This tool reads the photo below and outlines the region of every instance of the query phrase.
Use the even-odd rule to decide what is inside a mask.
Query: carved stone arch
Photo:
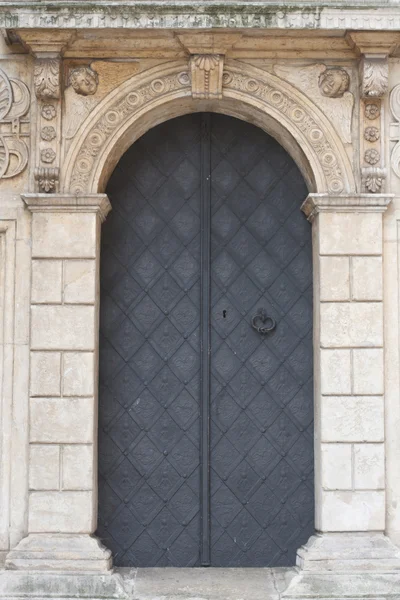
[[[109,94],[88,117],[79,129],[66,157],[62,178],[62,187],[65,192],[80,195],[103,191],[109,176],[119,159],[129,146],[149,129],[161,122],[190,112],[208,111],[219,112],[252,122],[277,138],[297,163],[304,176],[310,191],[335,194],[354,192],[356,187],[352,168],[344,147],[332,124],[316,105],[291,85],[278,77],[253,66],[232,60],[226,63],[223,78],[223,98],[219,100],[196,100],[192,98],[189,68],[185,61],[176,61],[161,65],[134,76]]]

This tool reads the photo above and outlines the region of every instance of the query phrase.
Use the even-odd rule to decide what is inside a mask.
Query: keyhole
[[[223,317],[225,320],[227,312],[226,310],[223,310]]]

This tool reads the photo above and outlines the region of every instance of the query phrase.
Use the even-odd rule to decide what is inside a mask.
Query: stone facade
[[[109,598],[129,597],[119,575],[111,575],[112,555],[94,536],[97,514],[97,420],[100,227],[111,207],[103,189],[123,152],[150,127],[173,117],[196,111],[220,112],[252,122],[274,136],[296,160],[310,192],[302,207],[313,228],[314,301],[315,522],[317,534],[298,552],[298,573],[282,596],[290,598],[400,598],[400,375],[399,296],[400,274],[400,12],[395,2],[354,2],[354,8],[333,0],[314,10],[286,9],[276,3],[195,3],[182,7],[163,2],[149,10],[127,2],[109,7],[51,3],[0,3],[0,22],[3,33],[0,51],[0,373],[0,552],[5,566],[0,575],[0,598],[58,598],[61,578],[65,597]]]

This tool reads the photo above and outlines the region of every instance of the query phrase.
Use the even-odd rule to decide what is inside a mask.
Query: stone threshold
[[[234,568],[230,569],[216,568],[116,568],[111,574],[51,573],[24,571],[0,570],[0,598],[10,600],[106,600],[318,600],[400,600],[400,573],[375,573],[371,571],[347,573],[340,572],[309,574],[305,577],[297,568]]]

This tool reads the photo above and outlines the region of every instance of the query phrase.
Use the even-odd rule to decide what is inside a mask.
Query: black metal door
[[[295,551],[313,532],[312,277],[310,227],[298,208],[307,192],[301,175],[290,157],[274,139],[252,125],[223,115],[197,114],[174,119],[151,130],[132,146],[115,169],[107,190],[114,208],[103,229],[101,260],[99,485],[99,508],[98,535],[113,550],[116,566],[271,566],[295,564]]]

